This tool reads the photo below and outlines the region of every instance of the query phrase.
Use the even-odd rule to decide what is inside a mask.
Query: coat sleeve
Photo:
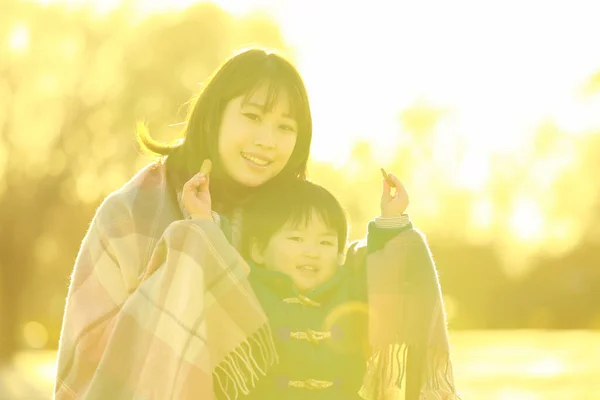
[[[59,346],[54,399],[212,399],[215,359],[223,359],[222,354],[228,350],[227,344],[241,338],[259,324],[262,312],[253,301],[245,280],[247,266],[213,222],[192,220],[176,221],[168,226],[153,249],[151,258],[138,277],[135,263],[141,260],[147,238],[136,227],[126,213],[115,212],[117,204],[105,202],[98,211],[82,243],[73,272],[67,298]],[[210,332],[207,323],[211,315],[223,316],[215,293],[230,297],[231,288],[224,284],[224,277],[241,282],[241,296],[231,298],[242,303],[239,312],[258,316],[253,321],[246,319],[235,320],[233,315],[221,342],[214,340],[214,346],[208,347]],[[207,264],[217,268],[206,268]]]
[[[369,336],[372,352],[360,395],[365,399],[402,398],[413,400],[446,399],[459,399],[455,389],[449,350],[448,334],[437,272],[433,258],[424,236],[411,226],[394,232],[378,230],[370,226],[367,244],[355,246],[348,258],[352,264],[366,263],[369,310]]]

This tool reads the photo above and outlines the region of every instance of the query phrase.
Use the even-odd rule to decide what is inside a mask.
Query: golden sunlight
[[[544,230],[544,218],[539,206],[539,204],[535,199],[527,197],[516,197],[512,214],[510,217],[510,225],[516,238],[520,239],[524,242],[535,242],[540,240]]]
[[[367,143],[374,159],[379,165],[402,165],[404,169],[396,172],[410,186],[413,199],[419,199],[411,208],[428,223],[436,224],[436,214],[449,205],[439,203],[452,191],[463,191],[477,198],[469,214],[471,237],[489,237],[497,222],[496,213],[509,216],[501,228],[516,240],[533,245],[550,235],[545,228],[553,225],[552,206],[544,199],[555,183],[565,175],[580,150],[575,149],[577,139],[600,131],[600,95],[593,90],[600,65],[600,53],[593,51],[600,29],[594,19],[594,7],[586,3],[506,2],[485,5],[468,0],[445,2],[414,2],[398,5],[379,0],[367,6],[379,12],[368,16],[365,2],[344,3],[342,19],[339,4],[280,0],[217,0],[212,2],[237,18],[260,14],[273,19],[281,31],[288,52],[303,74],[311,99],[314,127],[311,157],[350,177],[353,166],[349,161],[358,142]],[[122,6],[134,9],[138,18],[171,10],[180,10],[193,4],[194,0],[145,1],[97,0],[37,0],[44,4],[56,3],[71,7],[90,7],[100,15]],[[81,198],[91,201],[100,193],[91,189],[96,177],[83,173],[77,180],[75,190]],[[9,45],[16,51],[28,48],[27,26],[16,25]],[[495,193],[508,183],[523,187],[514,190],[522,196],[499,205]],[[550,135],[549,152],[543,154],[535,135]],[[406,148],[406,159],[398,160],[398,148]],[[554,131],[545,133],[543,125],[549,121]],[[428,184],[420,184],[416,179],[427,179]],[[538,17],[543,7],[544,18]]]
[[[26,52],[29,44],[29,33],[28,29],[26,25],[22,23],[18,23],[14,27],[9,40],[9,47],[13,52],[18,53],[22,53]]]
[[[562,110],[573,109],[560,117],[572,135],[586,129],[572,121],[585,121],[586,126],[598,125],[600,118],[591,108],[573,108],[574,96],[600,63],[600,56],[586,49],[585,42],[592,48],[593,28],[584,21],[568,19],[569,9],[532,1],[525,6],[510,2],[504,6],[482,5],[466,0],[435,4],[437,11],[433,15],[430,5],[413,2],[398,8],[390,3],[377,2],[379,13],[375,19],[364,18],[364,3],[344,4],[344,19],[339,19],[339,5],[285,0],[251,0],[242,2],[233,0],[216,0],[212,2],[237,16],[253,12],[267,13],[278,22],[296,60],[306,79],[314,109],[315,132],[313,157],[341,166],[348,160],[353,144],[360,140],[368,140],[383,161],[391,157],[391,149],[402,140],[397,133],[401,127],[398,118],[402,110],[421,99],[441,104],[450,111],[443,118],[454,118],[458,133],[466,138],[465,147],[478,156],[460,163],[458,184],[476,189],[488,178],[485,172],[466,172],[477,162],[485,170],[485,160],[495,153],[519,151],[530,139],[531,128],[544,117],[556,112],[556,106],[560,104]],[[136,1],[128,2],[143,14],[184,8],[198,2],[193,0]],[[70,6],[92,5],[99,13],[119,7],[121,0],[37,0],[44,3],[60,3]],[[533,32],[525,16],[535,12],[543,4],[547,16]],[[26,31],[20,29],[15,35],[15,46],[23,45],[27,41]],[[535,45],[545,35],[558,46],[550,48]],[[432,21],[428,27],[415,24],[426,16]],[[536,57],[528,57],[531,48],[536,48]],[[557,22],[564,27],[559,33],[554,27]],[[574,41],[580,42],[581,46],[569,46]],[[513,64],[514,59],[528,61]],[[310,20],[311,30],[304,29]]]
[[[392,229],[380,235],[371,222],[381,212],[382,167],[402,180],[411,199],[407,212],[428,246],[417,235],[401,234],[403,276],[411,293],[420,293],[422,277],[438,275],[451,339],[457,386],[465,399],[513,400],[596,399],[600,372],[600,184],[600,57],[598,50],[600,3],[587,0],[527,1],[430,0],[401,2],[383,0],[339,2],[288,0],[14,0],[0,12],[0,98],[0,255],[0,398],[50,398],[57,372],[56,354],[71,280],[76,285],[86,273],[72,273],[74,261],[79,271],[89,264],[85,250],[107,250],[106,265],[124,270],[130,260],[140,272],[144,268],[139,257],[117,259],[109,236],[117,241],[134,228],[146,229],[146,210],[179,212],[165,209],[163,201],[145,203],[145,184],[134,201],[141,214],[121,212],[118,188],[154,159],[136,144],[135,125],[144,120],[152,137],[160,141],[180,140],[186,128],[186,111],[208,75],[227,57],[247,46],[266,46],[284,52],[300,71],[308,90],[314,125],[307,177],[331,191],[347,212],[349,242],[369,236],[375,247],[397,234]],[[367,304],[352,302],[336,306],[324,323],[332,328],[349,314],[366,314]],[[129,294],[138,285],[152,284],[155,274],[146,282],[135,272],[123,274]],[[198,120],[208,125],[210,140],[218,139],[216,113]],[[412,269],[413,260],[423,260],[429,250],[436,268]],[[237,215],[225,202],[214,201],[234,215],[230,234],[238,234]],[[89,329],[91,342],[103,332]],[[210,189],[220,186],[222,168]],[[146,248],[147,239],[131,234]]]

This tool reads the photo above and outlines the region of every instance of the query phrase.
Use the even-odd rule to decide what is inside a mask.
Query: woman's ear
[[[256,239],[252,238],[250,245],[250,257],[253,262],[260,265],[264,263],[264,257],[263,252]]]

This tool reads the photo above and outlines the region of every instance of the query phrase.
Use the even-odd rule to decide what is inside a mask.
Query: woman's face
[[[227,174],[237,182],[248,187],[257,187],[267,182],[281,172],[289,160],[295,147],[298,133],[297,122],[291,116],[289,99],[286,93],[282,92],[278,94],[276,102],[270,110],[266,110],[268,89],[266,85],[257,89],[246,102],[244,95],[233,99],[228,103],[224,111],[219,133],[218,148],[220,160]]]

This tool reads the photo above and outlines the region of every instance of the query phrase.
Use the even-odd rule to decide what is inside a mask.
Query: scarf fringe
[[[237,400],[240,396],[240,392],[245,395],[249,394],[251,389],[255,387],[256,383],[260,377],[259,374],[266,377],[267,369],[278,362],[278,358],[275,346],[269,325],[267,323],[243,342],[220,363],[217,365],[213,374],[214,382],[219,385],[215,388],[215,392],[218,392],[217,398],[223,398],[229,400]],[[257,350],[260,356],[258,359],[253,355],[252,350]]]
[[[363,400],[400,400],[405,398],[407,356],[410,346],[403,344],[391,344],[374,349],[368,362],[362,386],[358,394]],[[451,362],[448,352],[429,349],[425,356],[425,364],[423,370],[423,384],[419,400],[461,400],[455,389]]]

